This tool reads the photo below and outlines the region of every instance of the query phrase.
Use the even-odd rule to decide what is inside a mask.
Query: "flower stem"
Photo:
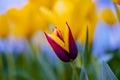
[[[76,77],[76,80],[79,80],[79,77],[76,69],[72,61],[70,64]]]
[[[116,13],[118,18],[119,23],[120,21],[120,14],[119,16],[120,13],[117,5],[115,4],[114,3]]]
[[[8,79],[11,80],[15,80],[15,73],[16,75],[15,68],[15,64],[13,56],[13,54],[9,53],[4,54],[6,55],[6,58],[8,66]]]

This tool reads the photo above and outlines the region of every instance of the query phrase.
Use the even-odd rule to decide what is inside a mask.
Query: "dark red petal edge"
[[[58,37],[64,42],[62,35],[60,31],[56,26],[55,29],[55,30],[57,34],[57,38]]]
[[[45,33],[45,35],[49,43],[56,54],[61,60],[65,62],[69,62],[70,60],[68,56],[66,55],[68,54],[66,50],[64,49],[57,43],[50,37]]]
[[[70,54],[69,54],[72,59],[75,59],[78,53],[77,47],[73,38],[73,36],[69,26],[67,22],[66,21],[66,25],[69,30],[69,35],[68,33],[69,41],[69,48]]]

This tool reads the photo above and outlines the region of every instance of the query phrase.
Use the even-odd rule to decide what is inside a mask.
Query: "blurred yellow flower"
[[[6,16],[7,15],[0,15],[0,39],[2,37],[3,38],[8,36],[9,34],[9,33],[8,20]]]
[[[8,17],[10,22],[11,22],[12,25],[10,25],[11,29],[11,31],[15,36],[20,37],[28,37],[30,35],[31,29],[31,24],[30,26],[31,20],[31,15],[32,17],[31,11],[32,13],[31,8],[32,8],[30,4],[27,5],[26,5],[20,10],[16,10],[15,8],[8,10],[6,14],[7,14]]]
[[[53,4],[54,4],[56,0],[29,0],[29,2],[33,4],[35,7],[39,8],[41,6],[45,6],[49,8],[51,8]]]
[[[95,4],[91,4],[88,9],[88,11],[85,18],[86,19],[83,26],[83,30],[82,30],[79,38],[82,44],[83,42],[84,44],[86,37],[86,30],[88,26],[88,32],[89,40],[88,40],[90,45],[91,43],[92,45],[93,35],[94,37],[94,32],[98,19],[97,13],[95,11]]]
[[[116,22],[117,21],[114,14],[111,9],[105,8],[107,9],[103,9],[105,10],[101,13],[101,16],[102,20],[106,22],[107,24],[114,25]]]
[[[120,5],[120,0],[110,0],[113,2]]]
[[[34,4],[30,2],[28,3],[24,6],[23,7],[22,9],[18,10],[14,8],[11,8],[11,9],[6,12],[8,13],[6,13],[12,25],[11,26],[11,32],[17,37],[31,37],[34,33],[35,32],[38,30],[44,30],[46,29],[48,24],[47,23],[43,16],[42,17],[40,12],[39,11],[39,7],[38,9],[35,5],[34,7]]]
[[[39,30],[44,30],[48,29],[48,23],[45,19],[41,14],[42,13],[35,12],[37,13],[34,13],[31,24],[33,28],[33,33]]]
[[[40,11],[45,15],[47,20],[54,25],[57,25],[60,30],[63,31],[64,31],[64,28],[61,26],[66,26],[63,24],[67,21],[69,24],[73,33],[74,38],[77,39],[79,38],[80,34],[82,34],[82,32],[86,32],[86,30],[84,30],[84,26],[88,21],[90,25],[91,24],[92,25],[88,27],[92,29],[89,30],[92,30],[92,33],[94,32],[95,25],[97,21],[97,16],[95,12],[95,5],[92,1],[91,3],[91,0],[77,0],[73,1],[69,0],[58,0],[53,7],[52,10],[48,10],[50,9],[44,7],[40,8]],[[84,35],[84,40],[80,42],[84,42],[85,41],[85,37]],[[93,34],[89,34],[92,36]],[[91,41],[90,38],[89,40]]]
[[[118,10],[118,14],[120,15],[120,7]]]
[[[57,25],[58,27],[58,28],[65,25],[64,23],[67,21],[69,22],[69,18],[70,20],[69,16],[71,15],[73,8],[72,10],[73,6],[73,5],[70,1],[66,0],[65,1],[63,0],[58,0],[53,7],[52,10],[47,9],[49,8],[43,7],[39,9],[43,12],[43,13],[48,21],[54,25]]]

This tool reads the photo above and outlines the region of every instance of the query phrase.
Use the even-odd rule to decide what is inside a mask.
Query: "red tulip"
[[[62,34],[60,30],[56,28],[54,29],[53,34],[49,34],[45,33],[45,35],[49,43],[56,54],[62,61],[66,62],[73,61],[77,56],[78,51],[74,40],[72,34],[72,33],[68,24],[66,22],[66,26],[64,31],[61,31],[64,33]]]

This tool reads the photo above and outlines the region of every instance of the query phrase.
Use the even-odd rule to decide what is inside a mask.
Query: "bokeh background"
[[[79,50],[80,55],[83,51],[84,46],[86,38],[86,27],[88,27],[88,44],[90,48],[91,49],[89,53],[93,58],[94,56],[93,61],[97,61],[97,66],[102,64],[103,61],[107,62],[111,69],[118,79],[120,79],[120,62],[119,64],[120,58],[120,7],[119,5],[114,3],[110,0],[0,0],[0,80],[43,80],[71,80],[73,79],[68,76],[72,75],[73,72],[69,64],[70,63],[65,63],[59,60],[58,58],[52,50],[47,41],[45,37],[43,32],[51,33],[54,27],[55,26],[61,29],[61,28],[65,26],[66,20],[70,26],[71,29],[75,40]],[[75,65],[80,68],[81,68],[82,64],[82,62],[80,58],[76,60]],[[97,76],[97,78],[92,78],[89,80],[101,80],[101,76]],[[101,75],[100,69],[96,72]],[[91,67],[90,70],[92,70]]]

